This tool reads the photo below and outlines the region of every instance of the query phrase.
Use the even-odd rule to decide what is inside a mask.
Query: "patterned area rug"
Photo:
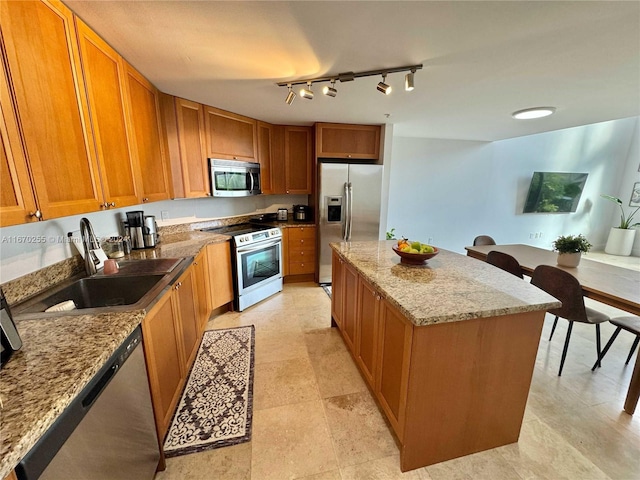
[[[208,331],[205,332],[198,353],[164,444],[165,456],[172,457],[241,443],[251,440],[253,389],[254,352],[255,334],[253,326]]]

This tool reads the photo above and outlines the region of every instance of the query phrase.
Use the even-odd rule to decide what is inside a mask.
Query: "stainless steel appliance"
[[[80,394],[73,401],[21,461],[15,470],[19,480],[83,479],[106,480],[153,479],[160,457],[160,449],[157,436],[142,346],[141,326],[137,328],[125,342],[121,345]]]
[[[144,227],[144,211],[130,211],[125,213],[127,218],[125,230],[131,239],[131,245],[132,249],[141,249],[145,248],[143,227]]]
[[[145,248],[152,248],[156,246],[159,242],[159,238],[158,229],[155,216],[144,216],[143,237]]]
[[[293,205],[293,217],[295,221],[312,221],[311,207],[304,205]]]
[[[277,213],[277,220],[280,221],[287,221],[288,219],[288,209],[284,208],[278,208]]]
[[[7,362],[12,355],[22,347],[22,342],[12,317],[11,311],[1,288],[0,291],[0,349],[0,364],[3,365]]]
[[[319,272],[319,283],[324,284],[331,283],[331,251],[329,242],[379,240],[382,177],[383,167],[380,165],[362,164],[319,163],[319,197],[318,202],[320,215],[319,228],[320,249]]]
[[[212,195],[218,197],[238,197],[256,195],[261,194],[260,164],[258,163],[228,160],[210,159],[209,160],[211,179],[211,187]]]
[[[204,229],[206,231],[231,235],[233,240],[232,257],[234,268],[234,306],[236,310],[241,311],[278,292],[282,291],[283,286],[282,273],[282,234],[279,228],[262,225],[241,224],[227,227]]]

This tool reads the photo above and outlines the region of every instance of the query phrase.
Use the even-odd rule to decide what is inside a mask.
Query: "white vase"
[[[576,253],[558,253],[557,264],[561,266],[574,268],[579,265],[582,253],[578,252]]]
[[[635,229],[623,229],[615,227],[612,227],[609,234],[605,249],[605,253],[622,256],[630,256],[634,242],[636,231]]]

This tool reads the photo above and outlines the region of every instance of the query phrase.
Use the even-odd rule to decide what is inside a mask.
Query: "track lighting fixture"
[[[412,68],[411,72],[406,74],[405,77],[405,91],[410,91],[414,90],[414,76],[415,70],[413,69]]]
[[[386,73],[382,73],[382,81],[378,83],[377,88],[377,90],[386,95],[389,95],[392,91],[392,87],[386,83]]]
[[[296,93],[293,91],[292,86],[291,84],[288,84],[288,92],[285,102],[289,105],[291,105],[296,97]]]
[[[313,99],[314,97],[314,92],[311,90],[312,82],[310,81],[307,82],[307,86],[306,90],[305,88],[300,89],[300,95],[302,98]]]
[[[386,95],[391,93],[392,87],[386,83],[386,78],[388,74],[403,72],[410,72],[405,75],[405,90],[410,91],[414,89],[414,75],[416,71],[423,68],[423,64],[384,69],[382,70],[374,70],[358,72],[345,72],[328,76],[277,83],[278,86],[286,86],[289,90],[286,100],[286,104],[291,104],[295,98],[296,94],[292,90],[292,86],[297,85],[307,85],[307,88],[301,88],[299,92],[300,96],[309,99],[314,99],[314,94],[311,89],[312,83],[317,83],[330,82],[331,86],[323,86],[322,93],[327,96],[334,97],[338,94],[334,84],[338,81],[343,82],[348,82],[353,81],[357,78],[382,75],[382,82],[377,83],[377,90]]]
[[[331,81],[331,86],[324,86],[322,91],[324,95],[332,97],[334,97],[337,95],[337,91],[335,88],[335,79]]]

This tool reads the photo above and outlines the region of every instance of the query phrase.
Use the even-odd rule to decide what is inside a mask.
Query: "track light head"
[[[410,91],[414,90],[414,76],[415,70],[412,69],[411,72],[406,74],[405,77],[405,91]]]
[[[389,95],[392,91],[392,87],[384,82],[386,82],[386,73],[382,75],[382,82],[379,82],[377,86],[377,90],[386,95]]]
[[[331,86],[324,86],[322,91],[324,95],[332,97],[334,97],[337,95],[337,91],[335,88],[335,80],[331,80]]]
[[[300,89],[300,96],[303,98],[309,99],[313,99],[314,97],[314,92],[311,90],[312,82],[307,82],[307,86],[306,90],[305,88]]]
[[[296,93],[293,91],[292,86],[290,83],[288,86],[288,93],[285,101],[286,101],[287,104],[290,105],[292,104],[296,97]]]

